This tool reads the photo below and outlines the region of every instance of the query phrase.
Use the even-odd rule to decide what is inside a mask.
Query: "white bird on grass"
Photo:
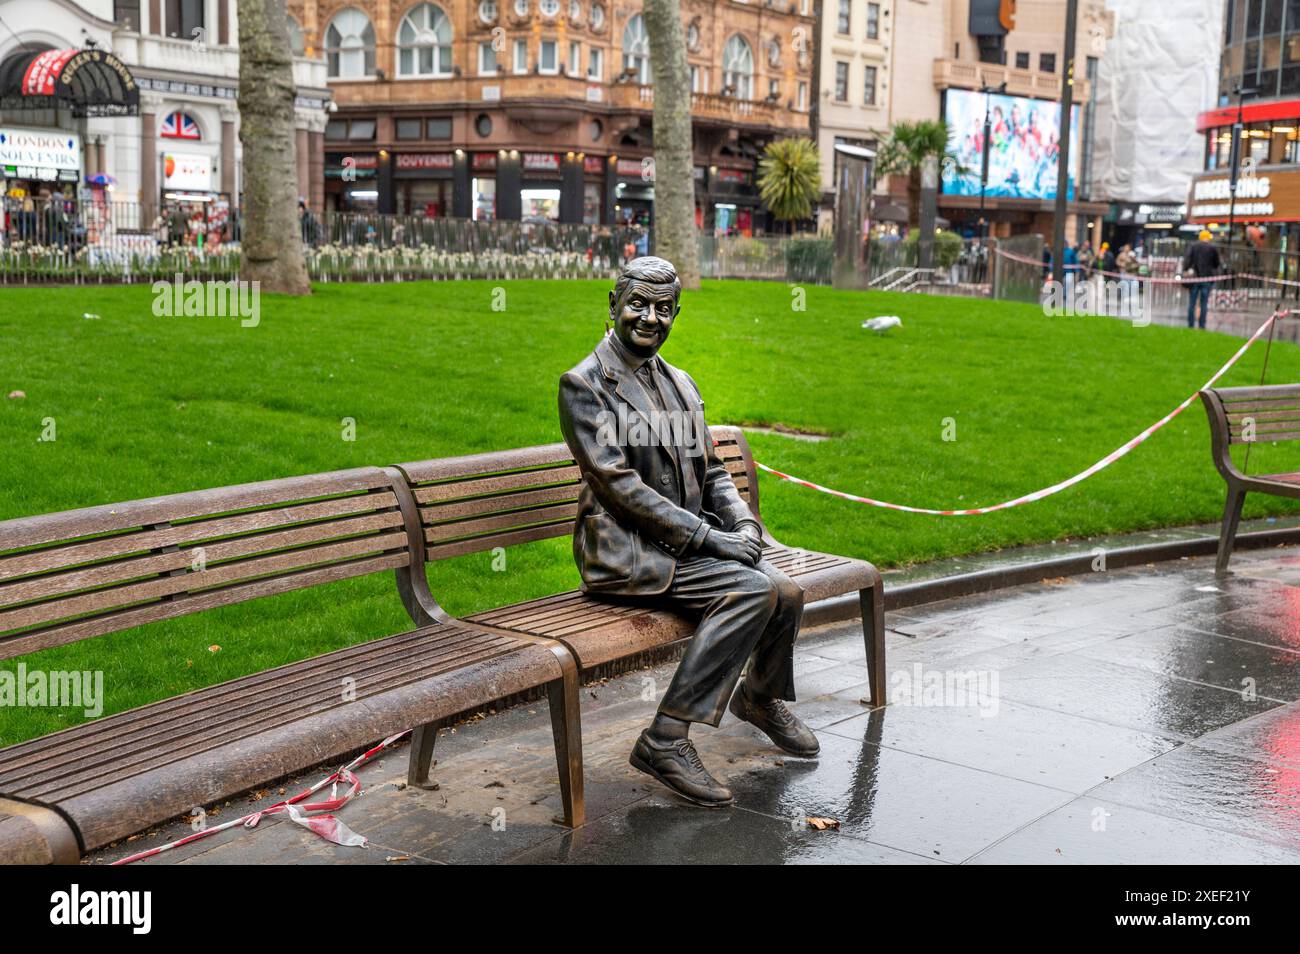
[[[883,335],[887,330],[897,327],[901,327],[901,319],[897,316],[879,316],[863,322],[862,327],[868,329],[875,331],[878,335]]]

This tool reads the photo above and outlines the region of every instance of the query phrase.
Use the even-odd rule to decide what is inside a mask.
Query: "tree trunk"
[[[297,173],[294,105],[295,94],[285,0],[238,0],[240,67],[238,102],[240,114],[240,138],[243,148],[243,222],[241,240],[241,279],[260,282],[261,291],[297,294],[310,294],[297,211]]]
[[[691,95],[680,0],[645,0],[643,12],[648,34],[654,83],[653,134],[655,165],[655,223],[656,253],[673,262],[684,288],[697,289],[700,284],[698,251],[695,221],[693,148],[692,144]]]
[[[920,165],[910,167],[908,174],[908,230],[919,227],[919,213],[921,186],[921,180]]]

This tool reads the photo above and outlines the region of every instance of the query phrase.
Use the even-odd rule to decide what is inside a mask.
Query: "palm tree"
[[[906,175],[908,179],[908,226],[912,229],[918,225],[921,185],[921,170],[926,158],[936,155],[942,164],[958,164],[955,154],[950,151],[951,129],[944,120],[919,120],[917,121],[899,121],[892,126],[888,137],[877,152],[877,173],[883,175]]]
[[[655,167],[655,241],[657,254],[673,262],[683,287],[693,289],[700,287],[699,262],[695,218],[693,144],[691,113],[691,94],[680,0],[645,0],[643,14],[648,36],[655,93],[653,108],[653,136]]]
[[[302,248],[296,201],[297,169],[294,118],[295,93],[285,0],[238,0],[240,65],[238,99],[244,175],[243,202],[244,214],[241,241],[241,279],[260,282],[261,290],[294,294],[310,294],[310,286]]]
[[[821,189],[819,153],[815,144],[808,138],[787,138],[773,141],[766,146],[759,167],[759,196],[775,218],[786,222],[788,231],[794,221],[807,219],[811,216],[813,203],[819,197]]]

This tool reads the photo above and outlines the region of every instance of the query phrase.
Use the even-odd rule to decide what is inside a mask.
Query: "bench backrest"
[[[371,467],[192,492],[0,522],[0,659],[247,600],[390,569],[397,571],[399,594],[418,623],[447,619],[427,590],[424,574],[410,572],[425,562],[572,533],[582,477],[564,444],[550,445],[421,462],[386,468]],[[717,453],[757,517],[758,487],[750,450],[739,428],[712,428]]]
[[[411,564],[408,530],[413,528],[413,514],[402,512],[398,495],[406,495],[402,475],[395,470],[371,467],[194,492],[0,522],[0,659],[249,599]]]
[[[404,464],[397,468],[406,474],[418,507],[425,538],[425,559],[429,561],[570,534],[574,528],[581,477],[565,444],[559,443],[545,446]],[[750,452],[740,428],[712,427],[715,449],[753,512],[758,515],[757,481]]]
[[[1209,389],[1201,391],[1216,442],[1229,444],[1300,440],[1300,385],[1286,385]]]

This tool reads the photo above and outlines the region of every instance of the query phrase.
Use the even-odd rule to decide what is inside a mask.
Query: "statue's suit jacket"
[[[710,527],[733,531],[744,523],[759,525],[716,453],[703,416],[703,401],[691,377],[656,356],[660,388],[674,388],[678,404],[702,431],[692,438],[696,453],[658,441],[643,443],[610,439],[610,422],[619,420],[620,404],[626,421],[640,415],[647,421],[657,408],[608,335],[580,364],[562,376],[559,392],[560,421],[564,438],[584,477],[572,545],[585,592],[644,596],[664,593],[671,585],[678,559],[694,552]],[[691,494],[683,477],[687,467],[696,469]]]

